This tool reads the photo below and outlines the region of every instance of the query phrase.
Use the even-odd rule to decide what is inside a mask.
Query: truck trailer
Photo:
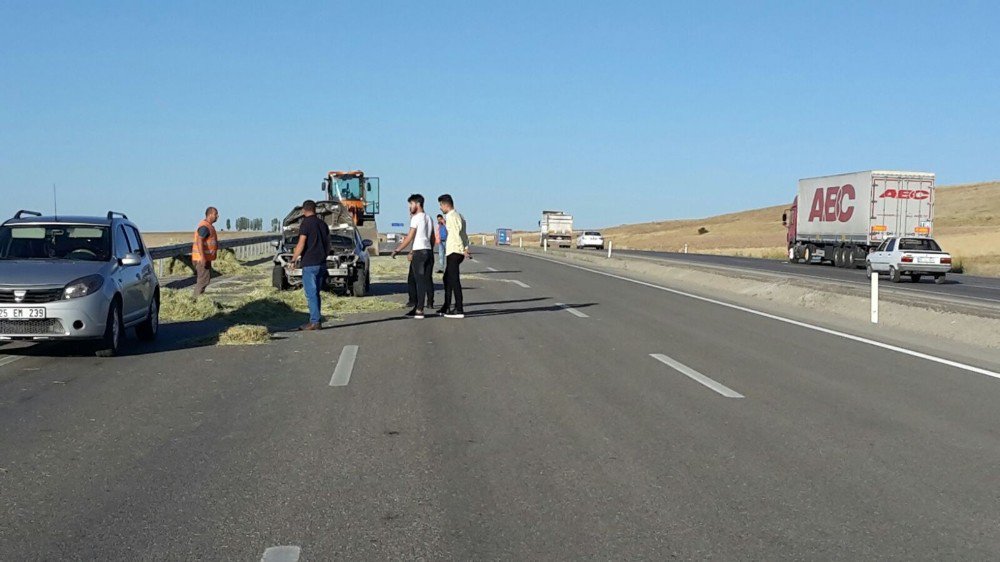
[[[886,238],[904,236],[928,237],[932,235],[935,192],[935,177],[934,173],[898,171],[865,171],[828,176],[800,179],[798,185],[798,193],[790,208],[782,215],[782,222],[787,228],[788,257],[791,262],[814,263],[828,263],[845,268],[865,267],[866,255],[874,251]]]
[[[560,211],[543,211],[541,220],[539,221],[540,231],[540,246],[554,246],[570,248],[573,243],[573,216]]]

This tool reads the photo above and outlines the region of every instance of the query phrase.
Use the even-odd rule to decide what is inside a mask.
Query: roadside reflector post
[[[879,320],[879,277],[877,272],[872,272],[871,279],[871,322],[874,324],[878,324]]]
[[[609,260],[612,256],[613,241],[609,241],[608,248],[608,258]]]
[[[547,242],[547,238],[543,238],[543,251],[546,252],[547,252],[548,246]]]
[[[683,252],[686,254],[688,253],[688,244],[686,244],[685,243]]]
[[[523,238],[521,237],[519,237],[519,248],[522,249],[523,249]]]

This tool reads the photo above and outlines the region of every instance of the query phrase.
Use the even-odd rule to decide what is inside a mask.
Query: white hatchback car
[[[592,231],[586,231],[577,238],[576,245],[577,249],[594,248],[601,250],[605,249],[605,241],[600,232]]]

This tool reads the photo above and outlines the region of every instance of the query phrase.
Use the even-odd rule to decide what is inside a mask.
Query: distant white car
[[[866,259],[868,277],[874,274],[887,273],[893,282],[899,282],[904,274],[909,276],[913,282],[919,282],[923,275],[933,276],[937,284],[944,283],[946,273],[951,270],[952,264],[951,255],[943,251],[936,241],[930,238],[912,237],[893,237],[887,239],[873,252]]]
[[[592,231],[586,231],[577,238],[576,245],[577,249],[594,248],[602,250],[605,248],[605,242],[603,237],[600,232]]]

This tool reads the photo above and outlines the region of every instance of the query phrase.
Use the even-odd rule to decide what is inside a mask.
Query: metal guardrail
[[[267,245],[269,249],[273,249],[272,242],[280,239],[280,235],[263,235],[261,236],[219,240],[219,249],[234,249],[250,246]],[[152,259],[161,259],[178,257],[190,254],[192,243],[185,243],[166,246],[152,247],[148,249]]]
[[[280,240],[280,235],[272,234],[251,237],[219,240],[219,248],[234,250],[237,259],[242,261],[265,256],[274,252],[273,242]],[[169,259],[190,255],[192,247],[191,243],[152,247],[148,248],[150,256],[156,263],[158,276],[163,276],[164,262]]]

